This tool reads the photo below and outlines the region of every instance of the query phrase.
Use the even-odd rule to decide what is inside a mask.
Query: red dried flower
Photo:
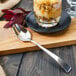
[[[3,17],[6,19],[4,20],[10,21],[3,27],[6,28],[12,27],[13,24],[17,23],[18,24],[22,24],[20,25],[24,24],[25,20],[24,22],[25,19],[23,18],[27,16],[26,15],[31,11],[26,11],[22,8],[17,8],[13,10],[9,9],[4,9],[1,11],[5,13],[5,15]]]

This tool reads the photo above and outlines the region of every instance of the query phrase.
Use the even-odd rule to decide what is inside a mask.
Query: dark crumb
[[[0,3],[4,3],[9,0],[0,0]]]

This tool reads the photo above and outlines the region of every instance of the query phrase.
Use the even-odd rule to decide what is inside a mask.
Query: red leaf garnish
[[[9,21],[4,27],[4,28],[8,28],[13,27],[11,26],[15,23],[13,21]]]
[[[3,9],[2,12],[4,12],[6,14],[13,14],[14,15],[16,13],[12,13],[14,12],[10,9]]]
[[[13,16],[11,20],[15,22],[14,23],[22,24],[24,19],[24,18],[23,14],[18,14],[14,16]]]
[[[14,16],[12,15],[5,15],[3,16],[7,21],[11,21],[9,20]]]
[[[13,10],[9,9],[4,9],[1,11],[5,13],[5,15],[3,17],[6,19],[4,20],[10,21],[3,27],[6,28],[12,27],[12,25],[17,23],[18,24],[24,25],[25,23],[25,19],[23,18],[27,16],[26,15],[31,11],[26,11],[22,8],[17,8]]]

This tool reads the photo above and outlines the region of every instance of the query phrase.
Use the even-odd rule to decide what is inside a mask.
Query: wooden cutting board
[[[40,34],[31,30],[32,29],[27,29],[31,31],[32,35],[32,39],[36,41],[40,44],[47,48],[51,48],[63,46],[69,45],[76,44],[76,19],[72,19],[72,22],[70,26],[66,29],[62,31],[52,34]],[[6,29],[2,27],[8,22],[4,21],[1,21],[0,24],[0,55],[11,54],[24,52],[31,51],[35,51],[40,49],[37,47],[37,46],[30,42],[23,42],[18,39],[15,34],[12,28]]]

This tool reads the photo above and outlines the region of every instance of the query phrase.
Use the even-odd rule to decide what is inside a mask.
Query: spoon
[[[17,24],[13,25],[13,28],[18,38],[23,41],[29,41],[35,44],[36,45],[46,53],[56,61],[66,73],[69,73],[70,72],[72,68],[65,62],[59,57],[53,53],[49,50],[45,48],[33,40],[32,41],[31,34],[27,29],[24,28],[24,27]]]

